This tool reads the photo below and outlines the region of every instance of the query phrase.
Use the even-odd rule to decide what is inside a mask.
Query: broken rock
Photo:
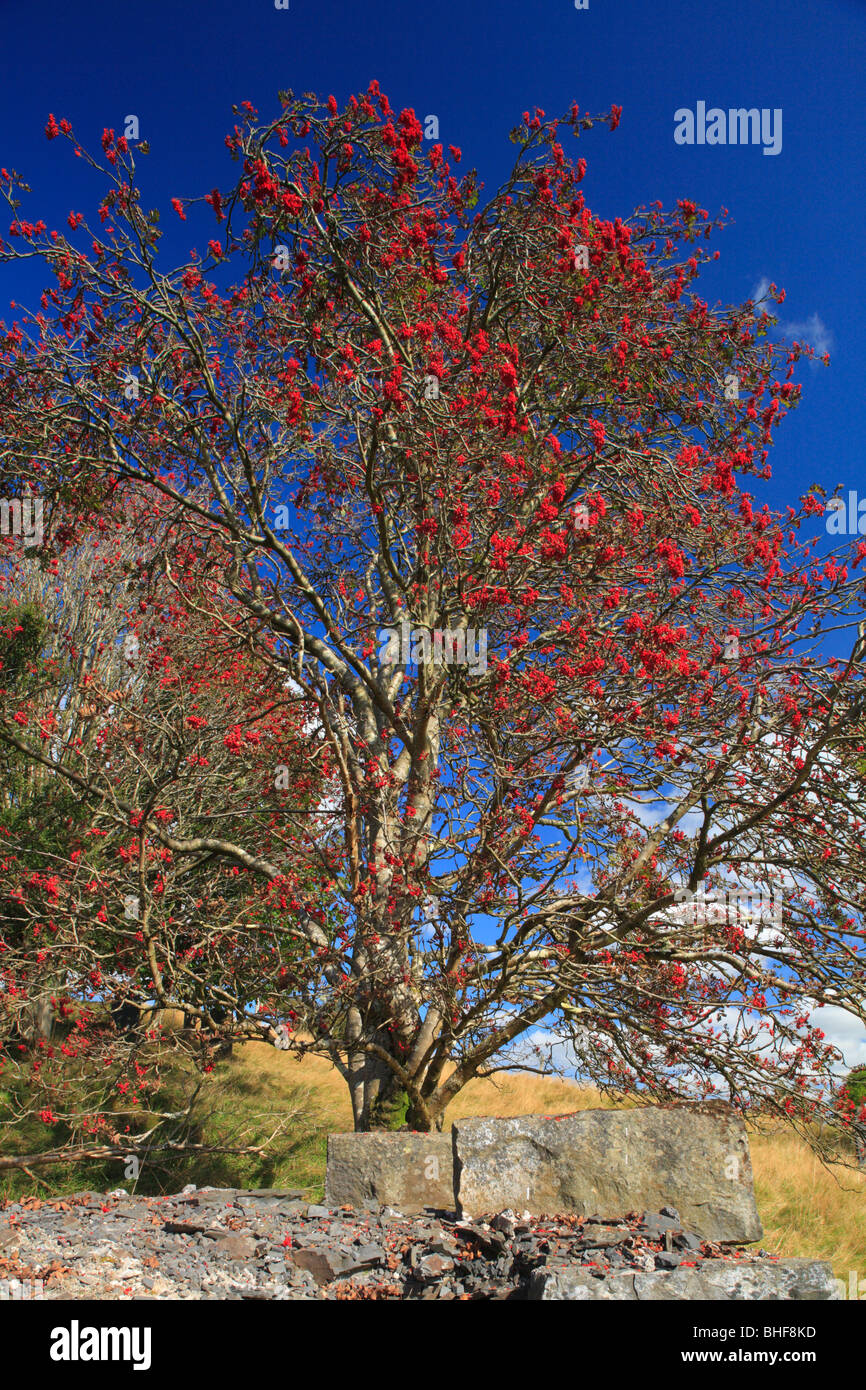
[[[763,1234],[755,1202],[751,1163],[745,1126],[733,1113],[710,1113],[689,1107],[667,1108],[653,1106],[626,1110],[588,1110],[557,1117],[531,1115],[511,1118],[472,1118],[455,1121],[452,1131],[455,1192],[459,1214],[471,1216],[525,1207],[534,1214],[575,1212],[600,1218],[615,1218],[638,1208],[660,1213],[663,1206],[677,1214],[656,1217],[659,1228],[679,1225],[708,1240],[733,1243],[758,1241]]]

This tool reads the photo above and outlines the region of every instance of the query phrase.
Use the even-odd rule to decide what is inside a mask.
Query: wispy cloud
[[[778,330],[787,339],[807,342],[814,350],[817,357],[833,351],[834,339],[832,332],[817,313],[813,313],[806,320],[796,321],[779,319]],[[762,276],[753,291],[751,297],[756,304],[764,299],[771,283],[767,276]],[[772,301],[764,306],[769,313],[777,314],[778,306]]]

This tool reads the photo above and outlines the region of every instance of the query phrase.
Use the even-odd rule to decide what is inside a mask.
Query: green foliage
[[[839,1126],[839,1134],[843,1151],[849,1154],[853,1152],[861,1164],[863,1159],[866,1127],[859,1117],[866,1102],[866,1066],[858,1066],[851,1071],[839,1087],[836,1099],[836,1110]]]
[[[24,684],[28,668],[36,663],[41,652],[46,630],[46,618],[40,607],[36,603],[14,604],[8,603],[0,606],[0,684],[7,689],[19,689]]]
[[[866,1066],[860,1066],[853,1069],[848,1075],[844,1083],[844,1088],[857,1110],[866,1102]]]
[[[31,673],[39,660],[46,632],[46,618],[41,608],[36,603],[13,604],[8,602],[0,605],[0,690],[23,698],[33,679]],[[24,792],[27,771],[24,756],[13,749],[4,746],[0,751],[0,777],[2,781],[3,799],[8,805],[20,800]]]
[[[55,782],[41,788],[36,804],[27,799],[0,808],[0,825],[8,831],[11,839],[26,842],[29,868],[42,871],[56,866],[52,856],[66,856],[70,847],[70,841],[76,827],[84,831],[92,821],[92,814],[84,800],[63,784]],[[101,858],[101,846],[97,846],[95,853],[92,849],[89,856],[91,864]]]

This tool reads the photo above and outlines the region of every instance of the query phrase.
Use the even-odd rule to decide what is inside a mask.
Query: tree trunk
[[[400,1085],[396,1080],[389,1085],[386,1080],[371,1111],[371,1128],[393,1131],[398,1130],[407,1122],[407,1114],[409,1107],[409,1098],[405,1090]]]
[[[24,1034],[29,1043],[35,1044],[41,1040],[49,1042],[54,1031],[55,1013],[50,997],[43,996],[28,1006],[25,1019]]]
[[[394,1131],[405,1127],[418,1131],[442,1130],[442,1116],[431,1118],[420,1105],[413,1104],[409,1095],[393,1070],[384,1059],[370,1054],[360,1048],[348,1050],[348,1082],[352,1104],[354,1128],[357,1133],[378,1130]],[[379,1039],[379,1046],[386,1048],[386,1039]]]
[[[350,1079],[349,1083],[353,1109],[354,1128],[356,1132],[366,1132],[377,1129],[398,1130],[405,1121],[408,1098],[394,1072],[384,1060],[359,1049],[349,1060]]]

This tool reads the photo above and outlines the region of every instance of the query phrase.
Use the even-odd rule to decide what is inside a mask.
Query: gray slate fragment
[[[348,1275],[370,1269],[383,1263],[386,1258],[386,1254],[382,1247],[372,1243],[352,1248],[344,1258],[341,1273]]]
[[[264,1189],[240,1189],[237,1195],[243,1198],[253,1198],[274,1199],[282,1201],[291,1200],[303,1201],[307,1199],[304,1191],[299,1189],[262,1188]]]
[[[334,1251],[319,1251],[308,1249],[301,1249],[292,1252],[291,1258],[296,1268],[309,1271],[312,1275],[317,1285],[322,1286],[336,1279],[343,1271],[345,1264],[344,1260]]]
[[[680,1249],[691,1252],[696,1252],[700,1251],[702,1243],[701,1238],[690,1232],[679,1232],[674,1235],[673,1240],[674,1249]]]
[[[656,1268],[662,1270],[675,1270],[679,1265],[683,1257],[682,1253],[676,1252],[662,1252],[657,1255],[655,1259]]]
[[[415,1266],[416,1278],[427,1280],[436,1280],[449,1273],[454,1269],[454,1261],[446,1255],[434,1253],[428,1253],[421,1257]]]
[[[216,1240],[214,1244],[214,1248],[218,1254],[230,1260],[242,1260],[249,1261],[255,1255],[256,1249],[255,1241],[244,1236],[238,1235],[227,1235]]]
[[[633,1233],[628,1227],[619,1227],[611,1225],[601,1225],[588,1223],[580,1229],[580,1239],[585,1245],[598,1249],[617,1246],[630,1238]]]

